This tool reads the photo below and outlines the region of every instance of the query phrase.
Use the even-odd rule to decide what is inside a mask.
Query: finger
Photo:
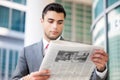
[[[50,76],[35,76],[37,77],[30,76],[30,78],[28,79],[33,80],[48,80]]]
[[[100,71],[104,71],[106,67],[106,65],[102,65],[98,64],[99,65],[96,65],[97,70]]]
[[[105,61],[108,61],[108,54],[107,54],[102,50],[97,50],[92,54],[91,58],[98,58]]]
[[[40,76],[35,79],[40,80],[46,80],[51,77],[48,75],[45,76]]]
[[[96,63],[94,64],[98,67],[104,67],[105,65],[104,63],[104,65],[101,63]]]
[[[47,70],[43,70],[41,71],[33,72],[29,75],[30,77],[30,79],[35,80],[46,80],[50,77],[50,73],[48,76],[49,71]],[[48,75],[43,75],[46,74]]]
[[[96,65],[96,68],[100,71],[104,71],[105,67],[106,69],[106,63],[108,62],[104,62],[97,60],[92,62]]]
[[[93,53],[104,55],[102,56],[107,56],[107,53],[103,50],[95,50],[95,52]]]
[[[98,62],[94,62],[94,63],[98,69],[101,69],[102,67],[102,69],[106,67],[106,63]]]
[[[48,70],[40,70],[42,71],[33,72],[29,75],[32,75],[33,77],[40,76],[50,75],[50,71]]]
[[[40,72],[39,75],[41,76],[45,76],[50,75],[50,71],[48,70],[40,70],[42,71],[38,71]]]
[[[108,58],[103,56],[100,56],[100,54],[99,57],[95,57],[98,56],[98,55],[93,55],[95,56],[92,56],[91,60],[94,62],[99,63],[106,64],[108,60]]]
[[[94,57],[94,55],[91,59],[96,66],[98,66],[95,64],[106,65],[107,61],[107,59],[103,57],[104,58],[98,57]]]
[[[108,58],[109,57],[101,55],[99,54],[94,54],[92,57],[92,59],[98,60],[103,62],[103,61],[107,62]]]
[[[95,58],[91,60],[94,61],[92,62],[99,64],[105,65],[107,62],[107,61],[99,59],[100,58]]]

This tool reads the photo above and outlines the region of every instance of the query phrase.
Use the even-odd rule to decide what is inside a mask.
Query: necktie
[[[45,48],[46,50],[48,48],[49,44],[47,44]]]
[[[48,48],[49,44],[47,44],[44,50],[44,56]]]

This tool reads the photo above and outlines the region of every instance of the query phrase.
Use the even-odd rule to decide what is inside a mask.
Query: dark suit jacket
[[[19,57],[18,63],[16,67],[16,69],[13,75],[12,80],[18,80],[24,76],[31,73],[32,72],[38,71],[42,62],[43,58],[43,41],[41,40],[40,42],[29,46],[24,48]],[[95,70],[91,76],[91,79],[89,80],[104,80],[106,79],[101,79],[96,75]]]

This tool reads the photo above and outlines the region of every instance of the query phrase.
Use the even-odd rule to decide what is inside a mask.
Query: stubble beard
[[[58,36],[54,37],[50,36],[45,33],[46,38],[50,40],[56,40],[59,36],[60,38],[61,33],[62,34],[61,32]]]

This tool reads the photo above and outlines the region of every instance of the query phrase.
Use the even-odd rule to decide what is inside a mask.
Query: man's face
[[[64,24],[64,14],[62,13],[58,13],[54,11],[48,11],[45,15],[41,22],[42,22],[44,31],[44,38],[48,41],[57,39],[62,33],[63,28]]]

